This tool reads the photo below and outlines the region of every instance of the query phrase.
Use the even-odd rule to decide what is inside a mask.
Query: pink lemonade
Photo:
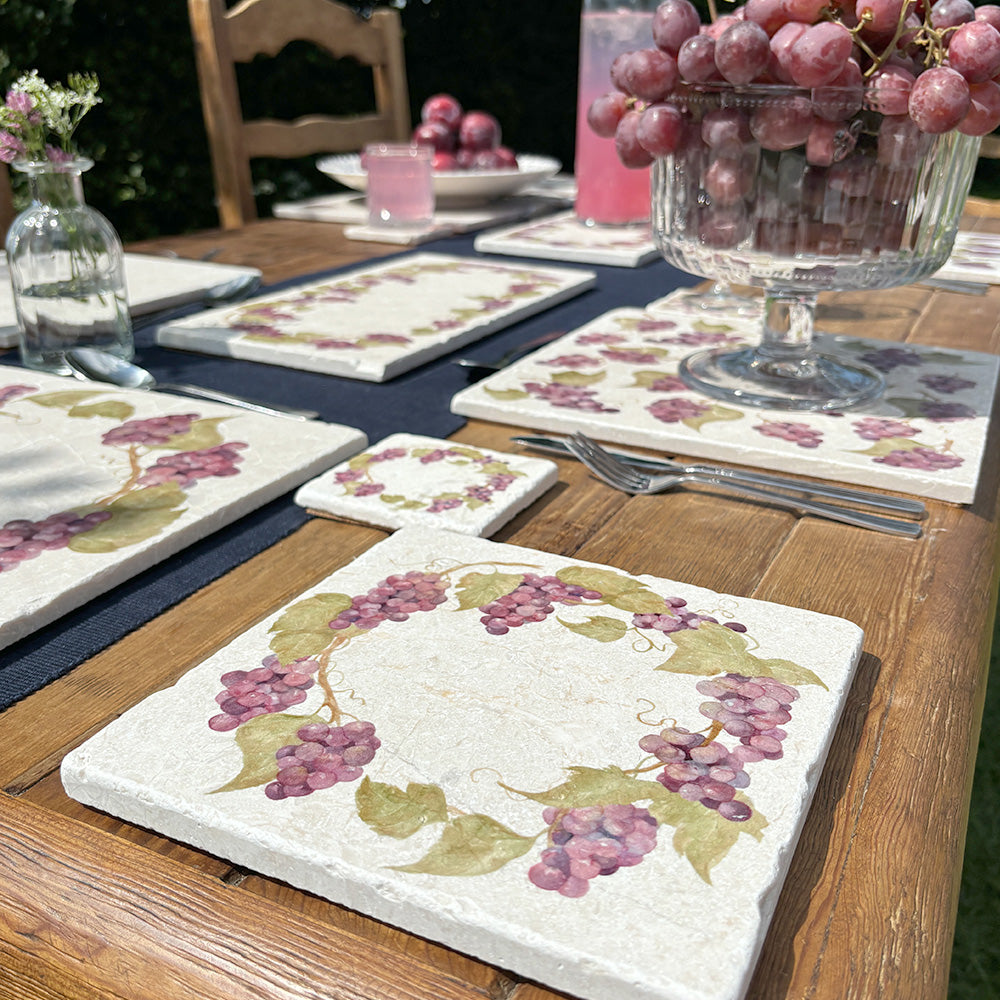
[[[575,159],[575,174],[578,191],[575,206],[577,217],[590,223],[619,225],[647,221],[650,216],[650,171],[625,168],[618,159],[613,139],[601,138],[593,134],[586,122],[587,110],[594,99],[611,89],[609,71],[614,58],[623,52],[648,47],[652,44],[651,35],[652,13],[623,8],[613,12],[584,12],[581,21],[581,40]]]
[[[372,145],[365,150],[367,181],[367,199],[370,227],[425,228],[432,224],[435,205],[431,157],[432,151],[425,146]]]

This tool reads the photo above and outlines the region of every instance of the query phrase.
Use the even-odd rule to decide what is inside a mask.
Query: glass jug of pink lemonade
[[[576,216],[589,224],[626,224],[644,222],[650,218],[650,192],[649,169],[638,170],[625,168],[619,161],[613,140],[596,136],[586,122],[587,109],[594,100],[611,89],[609,73],[612,62],[620,53],[652,46],[652,18],[660,0],[584,0],[581,23],[579,75],[574,173],[577,185]]]

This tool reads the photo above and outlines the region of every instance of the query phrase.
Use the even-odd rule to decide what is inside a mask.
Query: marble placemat
[[[409,245],[416,245],[449,235],[474,232],[491,226],[502,225],[556,211],[567,204],[566,199],[553,195],[516,195],[479,206],[462,209],[439,208],[435,211],[432,225],[425,230],[411,231],[369,226],[365,194],[354,191],[315,197],[292,203],[279,203],[273,206],[273,215],[282,218],[345,224],[345,235],[348,239]]]
[[[481,252],[612,266],[637,267],[660,257],[648,226],[589,226],[580,221],[571,210],[539,220],[482,234],[475,239],[475,249]]]
[[[364,433],[347,426],[256,415],[243,409],[148,391],[116,389],[4,366],[0,371],[0,578],[0,647],[7,646],[248,512],[289,491],[367,444]]]
[[[381,382],[594,287],[594,272],[488,261],[419,251],[319,281],[294,286],[160,327],[155,335],[160,345],[372,381]]]
[[[198,301],[208,290],[248,274],[260,276],[261,272],[256,268],[150,255],[127,253],[124,258],[126,282],[130,312],[134,316],[140,316],[163,309]],[[0,347],[14,346],[17,342],[18,327],[6,256],[0,251]]]
[[[520,455],[489,451],[442,439],[404,433],[390,436],[300,487],[294,501],[309,509],[349,520],[392,529],[408,526],[438,527],[474,535],[489,536],[554,485],[559,475],[553,462]]]
[[[884,373],[888,388],[878,401],[840,413],[803,413],[740,406],[711,399],[688,389],[676,374],[679,360],[696,349],[745,343],[757,337],[757,323],[750,318],[705,316],[686,305],[672,312],[665,300],[658,300],[655,310],[625,309],[613,310],[452,397],[452,409],[456,414],[567,434],[579,429],[602,441],[653,448],[665,452],[829,479],[961,503],[972,502],[981,468],[1000,361],[996,356],[845,336],[816,338],[820,348],[864,361]]]
[[[61,775],[68,794],[79,801],[586,1000],[737,1000],[744,995],[827,755],[861,650],[862,632],[849,621],[446,531],[405,527],[194,668],[169,689],[151,695],[63,759]]]
[[[992,284],[1000,284],[1000,234],[960,231],[957,235],[952,252],[947,261],[933,276],[938,279],[981,282]]]

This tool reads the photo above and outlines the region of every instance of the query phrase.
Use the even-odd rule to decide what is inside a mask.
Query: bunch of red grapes
[[[450,94],[438,94],[427,99],[422,106],[421,121],[413,130],[412,138],[415,143],[429,145],[434,149],[433,168],[435,172],[441,171],[518,169],[517,159],[512,150],[501,144],[502,130],[497,118],[488,112],[479,110],[465,111],[459,101]]]
[[[811,92],[807,97],[789,98],[783,111],[777,103],[756,122],[722,122],[709,142],[743,137],[722,132],[750,126],[750,137],[766,150],[806,149],[809,162],[825,167],[850,153],[851,135],[845,124],[864,111],[884,116],[880,127],[886,132],[883,155],[911,160],[921,152],[908,133],[935,135],[954,130],[977,137],[1000,127],[1000,5],[975,6],[966,0],[750,0],[706,26],[689,0],[664,0],[655,12],[652,27],[653,47],[619,55],[609,70],[613,89],[592,103],[587,120],[596,134],[613,139],[623,164],[639,168],[684,146],[686,121],[679,106],[687,89],[714,85],[781,85]]]

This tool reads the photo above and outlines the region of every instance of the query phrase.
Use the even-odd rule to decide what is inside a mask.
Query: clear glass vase
[[[20,356],[25,367],[60,374],[72,373],[64,357],[68,349],[80,346],[94,347],[128,360],[135,354],[125,286],[123,248],[117,233],[104,216],[84,202],[82,174],[94,164],[90,159],[78,158],[66,162],[20,161],[12,165],[29,177],[32,204],[15,218],[7,234],[6,249],[19,327]]]

